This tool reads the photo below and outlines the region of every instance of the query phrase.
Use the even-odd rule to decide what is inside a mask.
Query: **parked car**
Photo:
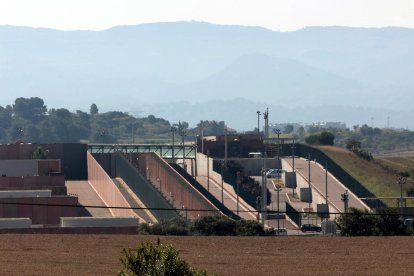
[[[285,228],[274,228],[275,234],[277,236],[287,236],[287,229]]]
[[[301,231],[304,232],[321,232],[322,230],[323,229],[319,226],[312,224],[303,224],[301,227]]]
[[[281,176],[282,170],[280,169],[271,169],[266,172],[266,177],[269,178],[280,178]]]

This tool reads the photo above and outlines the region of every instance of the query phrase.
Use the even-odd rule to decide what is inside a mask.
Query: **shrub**
[[[138,229],[138,233],[142,234],[157,235],[177,235],[184,236],[189,234],[189,223],[187,220],[174,218],[175,219],[167,220],[162,220],[154,225],[150,225],[145,223],[141,224],[140,225]]]
[[[32,154],[32,159],[46,159],[46,153],[41,146],[38,146],[34,152]]]
[[[305,138],[305,142],[308,144],[317,145],[334,145],[334,140],[335,138],[333,134],[329,132],[325,131],[324,131],[319,134],[317,134],[311,135]]]
[[[181,275],[185,276],[198,275],[207,275],[206,271],[198,271],[190,267],[186,261],[180,258],[179,253],[170,245],[162,245],[158,239],[156,246],[155,244],[148,242],[142,243],[134,249],[123,249],[123,255],[120,259],[123,265],[123,270],[119,271],[119,275],[143,275],[147,276],[158,275]]]
[[[192,226],[190,230],[196,234],[210,236],[210,235],[223,236],[229,236],[236,235],[236,222],[226,217],[216,216],[204,216],[206,217],[201,217],[193,221]]]
[[[255,221],[251,220],[238,220],[240,221],[236,221],[236,235],[241,236],[261,236],[265,235],[265,232],[262,226],[262,225]]]
[[[395,210],[387,208],[379,209],[375,215],[355,208],[350,208],[349,212],[340,216],[340,217],[335,220],[340,229],[341,235],[346,236],[381,236],[404,235],[408,235],[407,230],[403,223],[399,218],[399,216]]]
[[[361,143],[355,140],[349,140],[346,145],[346,148],[354,153],[359,157],[368,161],[372,161],[373,159],[373,157],[371,153],[362,149],[361,147]]]

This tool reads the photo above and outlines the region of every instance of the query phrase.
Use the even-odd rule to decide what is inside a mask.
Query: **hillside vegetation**
[[[342,148],[327,146],[320,146],[319,148],[324,152],[346,171],[361,183],[369,190],[377,196],[375,197],[396,197],[400,195],[400,187],[397,183],[398,174],[401,172],[405,172],[409,164],[404,162],[402,158],[397,158],[401,163],[387,159],[376,159],[369,161],[360,158],[350,151]],[[407,178],[407,183],[404,188],[405,192],[407,189],[414,186],[414,182],[411,178]],[[396,204],[395,200],[384,201],[391,206]],[[394,167],[388,166],[384,166],[384,164],[393,164]],[[414,159],[409,158],[406,160],[414,161]]]

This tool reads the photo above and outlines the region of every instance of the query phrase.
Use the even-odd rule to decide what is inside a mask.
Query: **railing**
[[[183,158],[188,159],[195,159],[196,155],[196,149],[195,145],[178,145],[154,144],[88,144],[88,151],[93,154],[96,153],[114,153],[118,152],[125,153],[145,153],[152,152],[156,153],[163,158],[170,159],[179,159]]]

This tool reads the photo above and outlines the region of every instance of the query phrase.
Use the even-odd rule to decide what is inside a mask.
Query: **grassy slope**
[[[361,183],[368,189],[378,197],[388,197],[399,196],[400,187],[397,183],[397,177],[395,173],[385,169],[377,161],[373,162],[369,162],[358,157],[348,150],[340,148],[327,146],[320,147],[327,155],[337,162],[340,166]]]

